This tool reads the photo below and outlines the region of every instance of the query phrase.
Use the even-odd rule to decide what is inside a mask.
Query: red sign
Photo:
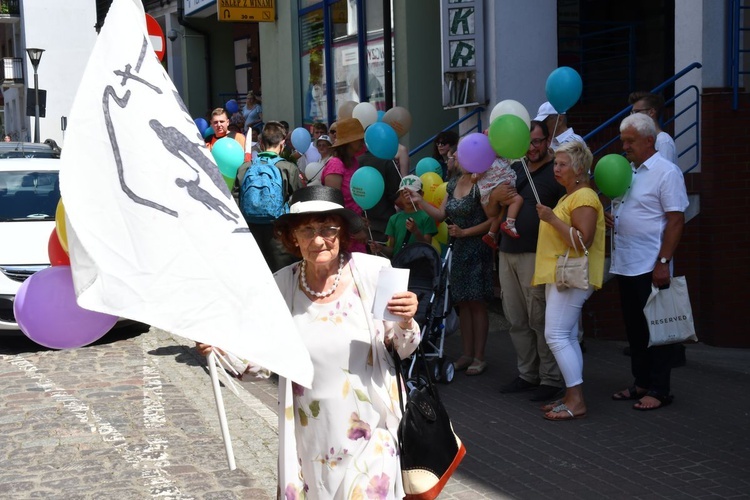
[[[162,61],[166,52],[166,40],[162,28],[155,19],[150,14],[145,14],[147,29],[151,43],[159,60]]]

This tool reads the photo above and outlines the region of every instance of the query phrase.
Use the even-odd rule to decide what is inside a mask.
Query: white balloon
[[[500,102],[494,107],[490,115],[490,124],[498,117],[503,115],[510,114],[514,115],[520,118],[530,127],[530,115],[524,106],[517,101],[509,99]]]
[[[319,162],[310,162],[306,167],[304,172],[305,176],[308,181],[308,185],[321,184],[319,174],[323,168],[323,164]]]
[[[377,110],[374,105],[368,102],[363,102],[356,105],[352,113],[352,117],[359,120],[365,130],[369,125],[370,125],[376,122],[378,118]]]

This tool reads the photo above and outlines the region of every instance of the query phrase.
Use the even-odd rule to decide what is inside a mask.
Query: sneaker
[[[498,246],[493,237],[489,234],[485,234],[482,238],[482,241],[489,246],[494,250],[498,250]]]
[[[537,383],[532,383],[525,380],[520,377],[516,377],[512,382],[501,387],[499,391],[501,393],[513,393],[526,391],[534,389],[540,385]]]
[[[521,237],[514,226],[509,226],[506,220],[501,225],[501,230],[511,237],[517,239]]]
[[[541,384],[536,389],[530,398],[530,401],[536,401],[534,402],[545,401],[550,401],[560,396],[564,393],[564,388]]]

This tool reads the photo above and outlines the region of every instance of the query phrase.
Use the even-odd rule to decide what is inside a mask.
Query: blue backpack
[[[248,223],[271,223],[283,214],[288,212],[288,206],[285,200],[281,172],[275,165],[284,158],[278,156],[272,157],[258,156],[250,165],[242,181],[240,192],[240,210]]]

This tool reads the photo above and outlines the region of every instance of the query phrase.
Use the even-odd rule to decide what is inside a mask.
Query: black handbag
[[[424,354],[420,345],[416,353],[418,363],[424,368],[424,378],[418,377],[423,382],[421,387],[416,387],[408,394],[405,408],[402,396],[402,388],[406,386],[402,369],[402,363],[397,353],[393,353],[399,389],[399,400],[403,415],[398,430],[398,436],[403,484],[407,500],[429,500],[437,497],[466,454],[466,449],[454,431],[448,415],[430,378]]]

